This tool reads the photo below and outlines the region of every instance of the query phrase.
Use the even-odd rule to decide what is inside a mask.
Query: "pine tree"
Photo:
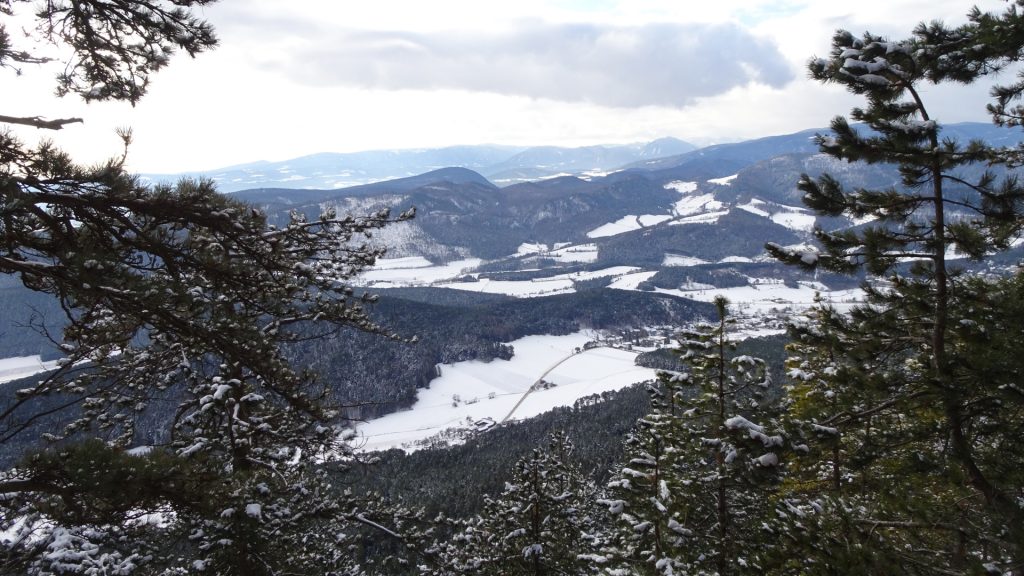
[[[357,500],[333,486],[323,466],[348,454],[325,385],[290,364],[283,351],[288,344],[344,326],[389,335],[369,318],[365,306],[375,298],[355,294],[348,282],[383,253],[363,240],[375,230],[412,213],[393,218],[386,211],[358,218],[326,212],[314,220],[298,214],[275,226],[262,211],[219,194],[208,180],[149,187],[124,170],[130,134],[123,131],[125,154],[99,166],[81,167],[49,141],[30,148],[5,131],[0,136],[0,273],[17,275],[27,288],[55,296],[66,313],[66,328],[56,336],[65,358],[57,371],[25,390],[0,413],[0,442],[24,432],[40,415],[30,409],[33,399],[46,396],[75,416],[47,438],[61,443],[25,459],[1,478],[0,526],[9,533],[0,572],[11,574],[88,573],[145,573],[272,574],[289,565],[311,573],[355,570],[346,535],[364,525],[396,539],[403,536],[373,518],[402,516]],[[44,3],[37,11],[37,38],[67,49],[57,81],[58,92],[93,100],[139,101],[152,74],[166,65],[175,49],[194,55],[216,45],[212,27],[190,11],[209,0],[87,1]],[[135,418],[148,410],[166,412],[166,442],[144,454],[126,451],[135,441]],[[16,46],[4,27],[0,27],[0,67],[49,63],[48,59]],[[1,117],[0,122],[56,131],[81,120]],[[0,2],[0,15],[7,18],[26,1]]]
[[[764,397],[770,383],[763,360],[734,353],[735,345],[728,337],[729,318],[726,298],[716,297],[719,323],[681,332],[681,359],[690,366],[690,373],[662,373],[655,393],[653,413],[641,420],[627,442],[629,461],[609,484],[611,495],[603,500],[612,514],[619,517],[622,528],[617,550],[610,550],[620,567],[632,573],[668,574],[762,574],[760,558],[771,543],[762,530],[763,517],[771,510],[769,498],[782,470],[780,454],[786,445],[782,436],[765,433],[771,424],[771,400]]]
[[[677,374],[660,378],[659,385],[650,387],[652,411],[637,422],[625,441],[627,462],[617,469],[604,494],[596,503],[606,507],[616,525],[600,541],[603,545],[601,552],[590,557],[596,568],[604,568],[610,574],[672,574],[680,565],[678,556],[691,532],[684,527],[674,507],[675,495],[679,488],[674,467],[679,443],[675,402],[679,400],[681,384],[688,375]]]
[[[587,548],[584,534],[590,521],[588,514],[593,491],[592,484],[570,460],[573,445],[563,433],[555,433],[550,437],[546,450],[536,449],[528,456],[518,461],[501,495],[486,498],[483,512],[460,534],[456,536],[449,563],[455,573],[491,575],[566,575],[585,574],[586,563],[578,558]]]
[[[817,81],[840,84],[866,99],[866,107],[853,109],[850,116],[860,127],[839,116],[832,123],[832,135],[818,137],[822,152],[843,161],[894,164],[901,175],[900,186],[885,190],[848,190],[829,175],[799,181],[807,205],[821,214],[872,220],[861,228],[814,232],[825,252],[787,250],[770,243],[768,250],[791,264],[842,271],[864,268],[871,276],[866,286],[867,303],[852,312],[848,321],[822,315],[814,329],[833,337],[807,340],[800,353],[809,369],[796,387],[807,392],[794,401],[800,418],[837,430],[828,441],[839,452],[815,451],[849,476],[851,488],[860,483],[860,494],[833,483],[829,492],[842,494],[842,507],[870,540],[884,532],[882,540],[869,543],[906,573],[1020,568],[1024,563],[1024,510],[1019,499],[1021,484],[1004,466],[1024,464],[1024,454],[1005,436],[1018,433],[1012,424],[1004,428],[994,422],[1018,423],[1024,397],[1010,391],[1013,381],[1008,372],[988,373],[987,355],[974,341],[990,327],[977,328],[977,320],[1014,303],[994,301],[990,295],[1008,292],[984,279],[964,274],[949,259],[953,252],[975,260],[1008,247],[1021,231],[1023,190],[1012,172],[1001,177],[992,165],[1013,163],[1018,154],[978,142],[960,143],[942,136],[942,127],[931,115],[923,97],[929,82],[973,82],[1021,56],[1023,23],[1016,11],[1019,2],[1000,16],[971,12],[969,24],[951,29],[939,23],[918,26],[908,40],[894,41],[867,33],[860,39],[842,30],[834,36],[830,57],[811,60],[809,70]],[[993,113],[1011,125],[1014,112],[1006,106],[1021,94],[1020,86],[998,89]],[[809,390],[821,386],[835,391],[831,404],[809,401]],[[831,374],[819,371],[834,361]]]

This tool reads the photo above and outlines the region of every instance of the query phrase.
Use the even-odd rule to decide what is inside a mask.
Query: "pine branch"
[[[58,130],[62,129],[65,125],[73,123],[84,123],[83,118],[73,118],[46,120],[39,116],[29,117],[17,117],[0,115],[0,122],[11,124],[15,124],[31,126],[39,129]]]

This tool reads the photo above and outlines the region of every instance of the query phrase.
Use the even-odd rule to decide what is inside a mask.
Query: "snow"
[[[753,258],[738,256],[730,256],[720,259],[718,263],[750,263],[754,262]]]
[[[738,173],[725,177],[713,179],[709,179],[708,182],[713,184],[722,185],[731,185],[732,181],[738,177]]]
[[[518,248],[516,254],[517,256],[521,256],[535,254],[545,252],[549,249],[546,244],[536,243],[522,243]]]
[[[582,281],[608,277],[620,277],[640,270],[640,268],[631,266],[616,266],[599,270],[587,272],[577,272],[549,277],[548,280],[555,280],[566,279]]]
[[[499,422],[511,413],[513,419],[531,418],[559,406],[572,406],[578,398],[623,388],[634,383],[656,378],[655,370],[634,366],[635,353],[616,349],[593,348],[574,355],[574,351],[593,339],[591,333],[580,332],[564,336],[529,336],[510,343],[516,349],[512,360],[472,361],[440,365],[441,376],[431,382],[429,387],[418,392],[416,403],[408,410],[392,414],[358,425],[357,433],[362,442],[361,451],[371,451],[395,448],[416,449],[415,444],[447,430],[468,430],[487,420]],[[526,393],[540,377],[556,386]]]
[[[699,195],[684,196],[681,200],[676,202],[673,208],[674,214],[678,217],[684,217],[719,211],[724,207],[723,203],[716,200],[713,194],[701,194]]]
[[[658,224],[672,219],[672,216],[668,215],[642,215],[637,218],[642,227],[648,227],[653,226]]]
[[[708,263],[708,261],[698,258],[684,255],[670,254],[666,253],[661,266],[678,266],[683,267],[694,266]]]
[[[442,265],[433,265],[425,259],[420,257],[390,259],[379,261],[384,263],[382,267],[376,266],[372,269],[360,275],[359,279],[368,285],[377,285],[384,287],[419,285],[424,285],[453,279],[480,265],[482,260],[473,258],[455,261]]]
[[[795,231],[807,232],[812,231],[817,218],[804,208],[766,202],[759,199],[752,199],[749,203],[737,205],[737,208],[762,217],[767,218],[780,225]]]
[[[673,181],[664,186],[665,189],[674,190],[682,194],[686,194],[691,193],[697,190],[698,184],[695,182]]]
[[[262,519],[262,508],[261,504],[257,503],[250,503],[246,505],[245,512],[247,516],[256,519]]]
[[[544,257],[553,258],[563,262],[580,263],[591,263],[596,262],[598,255],[598,248],[596,244],[581,244],[562,247],[543,255]]]
[[[697,194],[698,186],[696,182],[675,181],[665,185],[664,189],[678,191],[683,197],[673,205],[671,215],[628,215],[614,222],[605,224],[588,232],[587,236],[591,238],[607,237],[634,231],[664,223],[674,225],[700,223],[714,223],[728,212],[722,202],[715,200],[714,195],[709,193]]]
[[[755,431],[763,434],[764,428],[751,422],[742,416],[737,415],[728,419],[724,422],[725,426],[730,429],[746,429]]]
[[[0,359],[0,383],[3,383],[31,376],[43,372],[56,369],[58,366],[58,361],[53,361],[43,362],[38,354],[37,356],[15,357]]]
[[[639,221],[638,216],[634,215],[627,215],[615,222],[605,224],[586,233],[588,238],[596,238],[607,237],[616,235],[641,229],[643,227]]]
[[[770,216],[772,221],[791,230],[809,232],[813,230],[817,218],[812,214],[796,212],[776,212]]]
[[[801,310],[811,307],[815,302],[815,295],[820,293],[823,300],[830,303],[840,310],[848,310],[865,299],[862,289],[822,291],[820,284],[801,282],[795,287],[787,286],[780,280],[768,279],[752,285],[728,288],[704,288],[691,290],[655,288],[657,292],[705,302],[712,302],[717,295],[725,296],[731,302],[731,308],[740,313],[761,314],[786,309]],[[637,289],[625,287],[621,289]]]
[[[759,207],[767,204],[765,202],[758,199],[752,199],[749,203],[741,205],[737,205],[737,208],[768,219],[770,217],[770,213]]]
[[[456,282],[439,284],[440,287],[485,293],[501,294],[521,298],[545,296],[575,292],[574,282],[611,277],[618,279],[631,275],[640,269],[636,267],[624,266],[617,266],[599,270],[569,273],[523,281],[508,281],[488,279],[482,279],[472,282]]]
[[[480,279],[474,282],[456,282],[437,284],[441,287],[474,292],[500,294],[521,298],[546,296],[571,293],[575,292],[573,281],[567,278],[541,278],[527,281],[503,281],[487,279]]]
[[[608,287],[613,289],[632,290],[637,290],[640,284],[649,280],[658,273],[656,271],[649,271],[645,272],[638,272],[624,275],[614,280]]]
[[[788,331],[784,328],[779,328],[763,327],[757,328],[754,327],[750,328],[742,328],[734,330],[730,333],[730,339],[737,342],[749,339],[759,338],[784,334]]]
[[[653,226],[672,219],[671,215],[663,214],[665,215],[628,215],[621,218],[615,222],[609,223],[587,232],[588,238],[598,238],[612,236]]]
[[[672,225],[699,224],[712,224],[717,223],[720,218],[728,214],[728,211],[719,211],[715,212],[710,212],[673,220],[668,224]]]

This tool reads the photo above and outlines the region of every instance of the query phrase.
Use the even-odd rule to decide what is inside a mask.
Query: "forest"
[[[792,272],[847,276],[863,288],[866,300],[846,313],[823,302],[792,318],[785,338],[738,340],[732,303],[720,296],[709,305],[650,294],[587,290],[547,299],[541,307],[489,296],[365,295],[352,281],[386,252],[364,241],[377,231],[416,218],[416,210],[348,216],[332,210],[277,219],[200,179],[149,185],[127,171],[123,155],[99,165],[82,166],[51,141],[27,145],[8,130],[0,131],[0,295],[15,283],[49,298],[46,319],[23,348],[29,354],[45,341],[60,347],[58,369],[8,388],[0,409],[0,439],[7,462],[0,479],[0,573],[41,575],[528,574],[678,575],[785,574],[1024,574],[1024,369],[1024,277],[1015,261],[998,269],[964,266],[951,253],[975,262],[994,261],[1019,243],[1024,223],[1023,148],[949,138],[927,105],[930,86],[985,83],[1024,57],[1024,0],[1014,0],[997,14],[971,10],[964,25],[920,24],[903,39],[837,31],[827,56],[809,60],[806,71],[818,83],[838,85],[863,101],[814,140],[822,154],[842,162],[892,165],[898,185],[851,188],[838,175],[800,176],[794,184],[806,206],[823,217],[851,217],[859,224],[838,230],[814,229],[815,246],[758,235],[758,220],[749,220],[744,238],[719,238],[712,226],[658,230],[679,243],[732,243],[748,254],[764,250]],[[356,452],[346,419],[357,417],[360,385],[380,363],[427,381],[436,362],[508,356],[503,342],[534,330],[557,332],[620,324],[622,314],[640,323],[679,324],[676,351],[645,355],[640,362],[659,367],[658,378],[644,385],[588,398],[530,421],[497,428],[453,448],[371,454]],[[82,1],[39,4],[35,39],[62,47],[59,59],[40,53],[0,19],[0,68],[56,63],[58,94],[137,103],[176,50],[198,58],[219,43],[212,26],[198,15],[210,0]],[[1023,75],[993,86],[986,107],[995,124],[1019,129],[1024,122]],[[366,358],[362,337],[412,344],[419,325],[433,325],[419,345]],[[651,257],[634,240],[610,241],[601,265]],[[0,116],[1,123],[56,132],[80,118]],[[371,386],[377,405],[406,406],[415,390]],[[708,279],[734,275],[735,265],[701,268]],[[22,0],[0,1],[0,15],[10,17]],[[650,279],[650,288],[680,282],[667,273]],[[496,234],[493,253],[509,254],[513,246]],[[635,189],[621,189],[613,200],[626,203]],[[133,134],[119,130],[126,151]]]

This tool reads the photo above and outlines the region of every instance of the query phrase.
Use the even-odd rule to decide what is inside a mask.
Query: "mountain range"
[[[770,261],[763,248],[767,241],[787,246],[811,243],[814,225],[833,229],[861,225],[845,218],[820,218],[803,207],[796,185],[802,173],[813,177],[828,171],[848,186],[884,188],[898,185],[901,177],[894,166],[840,163],[818,152],[812,137],[823,129],[679,152],[683,144],[672,140],[635,149],[630,160],[624,152],[538,148],[528,150],[475,146],[408,153],[365,153],[390,170],[411,171],[419,163],[475,157],[479,169],[451,165],[395,179],[337,188],[304,188],[330,169],[323,164],[334,155],[318,155],[286,163],[292,175],[289,188],[276,180],[255,180],[253,187],[231,193],[263,209],[273,220],[284,222],[291,212],[317,217],[328,207],[341,214],[366,214],[387,207],[395,213],[416,207],[416,218],[378,230],[371,240],[389,249],[386,258],[354,281],[366,289],[382,295],[375,311],[380,322],[404,334],[416,334],[422,344],[412,347],[349,331],[293,350],[295,360],[303,365],[317,368],[333,384],[333,394],[343,404],[364,406],[351,417],[375,417],[407,407],[415,401],[417,391],[436,378],[438,363],[507,356],[506,342],[534,334],[568,334],[589,329],[626,330],[631,328],[678,325],[708,312],[710,298],[722,293],[736,304],[741,317],[754,318],[750,326],[778,330],[795,308],[811,303],[818,293],[840,306],[856,298],[857,278],[812,274]],[[0,357],[40,355],[53,358],[54,350],[44,331],[27,330],[26,325],[58,332],[63,312],[45,295],[27,291],[15,278],[0,278]],[[1015,131],[982,124],[949,125],[943,135],[1016,146],[1023,138]],[[566,174],[501,186],[487,176],[521,169],[523,174],[556,170]],[[596,175],[589,159],[622,153],[620,169]],[[984,267],[1012,263],[1024,256],[1024,246],[1002,256],[1002,261],[973,264]],[[988,167],[976,166],[963,175],[970,178]]]
[[[533,260],[557,263],[570,247],[586,247],[596,254],[587,264],[666,267],[683,261],[713,263],[726,259],[756,259],[762,255],[764,241],[795,243],[806,241],[813,226],[837,227],[855,224],[843,218],[820,220],[803,208],[796,183],[802,175],[833,174],[851,186],[882,188],[898,185],[900,176],[894,166],[841,163],[818,152],[813,137],[824,130],[809,130],[793,134],[720,145],[625,164],[622,169],[599,175],[586,171],[500,186],[480,172],[466,167],[446,167],[407,177],[334,189],[312,189],[263,185],[232,194],[283,218],[290,210],[299,210],[314,218],[326,205],[353,215],[384,207],[400,210],[416,207],[417,219],[382,231],[377,240],[389,248],[389,258],[421,257],[435,264],[470,257],[486,260],[491,268],[515,269],[537,265],[523,251],[531,252]],[[542,168],[523,164],[527,160],[549,162],[556,156],[563,159],[562,170],[582,163],[577,158],[595,158],[594,147],[571,150],[538,147],[518,153],[500,169],[516,163],[533,171]],[[979,139],[1012,146],[1021,140],[1018,132],[984,124],[968,123],[949,126],[943,135],[963,140]],[[670,151],[679,141],[644,146],[645,154]],[[494,149],[468,147],[458,152],[477,158],[488,156]],[[450,147],[432,155],[420,150],[418,158],[456,153]]]
[[[572,173],[601,173],[622,168],[633,163],[680,154],[696,149],[695,145],[673,138],[662,138],[648,143],[570,148],[550,146],[524,147],[493,145],[455,146],[433,149],[383,150],[348,153],[320,153],[278,162],[254,162],[206,171],[177,174],[143,174],[150,181],[175,180],[183,176],[212,178],[222,191],[228,192],[261,187],[305,188],[340,188],[416,175],[445,167],[464,167],[478,172],[497,185],[505,185]]]

